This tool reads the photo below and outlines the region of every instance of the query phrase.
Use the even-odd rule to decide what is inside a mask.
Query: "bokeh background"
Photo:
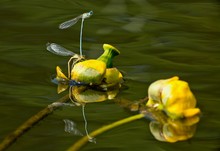
[[[77,53],[79,52],[79,40],[80,22],[67,30],[58,29],[59,24],[78,15],[93,9],[94,15],[90,18],[85,20],[83,36],[83,51],[87,58],[97,58],[102,52],[102,43],[110,43],[121,51],[121,55],[115,58],[114,65],[124,73],[127,89],[122,90],[118,96],[133,101],[146,97],[148,85],[156,80],[177,76],[188,82],[198,101],[198,106],[202,111],[201,119],[194,137],[190,140],[171,144],[157,141],[149,132],[149,121],[144,119],[118,127],[97,137],[97,144],[90,143],[81,150],[86,151],[130,151],[134,150],[141,151],[149,150],[158,151],[165,150],[169,151],[184,150],[217,151],[220,147],[220,101],[219,97],[220,81],[220,0],[186,0],[181,2],[177,0],[97,0],[90,1],[79,0],[0,0],[0,7],[0,96],[0,140],[30,117],[49,104],[64,96],[67,92],[57,95],[56,90],[56,85],[51,82],[51,77],[55,72],[55,68],[58,64],[66,74],[68,57],[57,56],[46,51],[46,42],[55,42]],[[84,133],[84,123],[80,107],[64,107],[43,120],[20,138],[7,151],[44,151],[49,150],[60,151],[65,149],[82,137],[64,132],[64,119],[69,119],[74,121],[79,129]],[[89,124],[89,132],[104,125],[132,115],[131,113],[111,101],[86,105],[86,113]]]

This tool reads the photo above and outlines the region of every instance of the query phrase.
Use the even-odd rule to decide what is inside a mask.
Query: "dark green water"
[[[102,52],[102,43],[108,43],[113,45],[121,51],[121,55],[114,59],[115,65],[125,73],[127,89],[122,91],[118,96],[133,100],[146,97],[148,85],[158,79],[169,78],[176,75],[188,82],[198,101],[198,106],[202,111],[202,116],[195,135],[191,140],[172,144],[157,141],[150,133],[147,120],[139,120],[114,129],[97,137],[97,144],[90,143],[81,150],[90,151],[130,151],[135,150],[142,151],[147,150],[159,151],[164,150],[168,151],[185,150],[214,151],[220,148],[220,101],[219,97],[220,81],[220,1],[204,0],[186,1],[181,3],[176,0],[156,1],[150,0],[107,0],[97,1],[67,0],[34,0],[30,1],[26,0],[0,0],[0,7],[0,53],[0,65],[1,69],[0,78],[0,139],[15,129],[27,119],[49,104],[61,97],[67,92],[57,95],[55,85],[51,83],[50,78],[55,72],[56,64],[65,69],[68,58],[54,55],[45,50],[46,42],[55,42],[75,52],[79,52],[79,35],[80,23],[67,30],[59,30],[58,25],[64,21],[85,12],[93,10],[95,15],[85,21],[83,50],[85,55],[89,58],[97,58]],[[49,150],[58,151],[65,150],[81,137],[65,133],[63,119],[70,119],[76,122],[79,129],[84,133],[84,124],[80,108],[67,107],[56,111],[38,124],[15,142],[8,150],[13,151],[44,151]],[[131,115],[132,114],[110,101],[86,105],[86,112],[89,124],[89,132],[102,126]]]

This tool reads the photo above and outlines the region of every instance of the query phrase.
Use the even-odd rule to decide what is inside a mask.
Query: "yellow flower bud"
[[[174,119],[182,117],[188,117],[193,116],[201,112],[198,108],[194,108],[196,107],[196,100],[192,92],[191,91],[187,82],[181,80],[176,76],[169,79],[159,80],[153,83],[149,86],[148,92],[149,100],[147,104],[147,106],[152,107],[157,107],[157,109],[162,110],[166,112],[168,116]]]

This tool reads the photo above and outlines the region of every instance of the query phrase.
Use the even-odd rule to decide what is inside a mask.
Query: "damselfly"
[[[81,25],[80,36],[80,56],[82,56],[82,34],[84,19],[88,18],[93,15],[93,11],[89,11],[91,12],[84,13],[74,18],[64,22],[59,25],[60,30],[61,29],[65,29],[70,27],[77,23],[79,19],[82,19]]]

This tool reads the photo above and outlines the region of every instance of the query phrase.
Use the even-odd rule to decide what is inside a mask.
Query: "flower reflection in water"
[[[150,85],[148,91],[148,95],[149,99],[147,103],[147,107],[153,108],[157,112],[155,118],[156,117],[155,121],[151,121],[149,125],[150,125],[150,130],[153,135],[157,140],[169,142],[175,142],[189,139],[194,135],[196,128],[196,124],[199,122],[200,118],[199,116],[200,110],[199,108],[196,108],[196,99],[190,89],[188,83],[178,79],[180,78],[176,76],[169,79],[159,80],[155,82]]]
[[[191,91],[187,82],[180,80],[177,76],[169,79],[159,80],[153,83],[149,86],[148,93],[148,97],[145,98],[138,101],[130,101],[126,99],[120,98],[116,98],[117,95],[121,86],[120,84],[112,87],[106,91],[101,90],[94,87],[86,86],[73,86],[70,90],[71,99],[77,104],[82,106],[83,115],[85,122],[85,129],[87,136],[89,142],[95,142],[94,137],[100,133],[99,129],[97,134],[92,133],[91,137],[87,130],[87,123],[85,115],[85,104],[90,103],[100,102],[113,99],[116,103],[132,111],[138,112],[140,116],[135,115],[139,119],[144,117],[150,120],[149,127],[152,134],[157,140],[172,143],[179,141],[183,141],[192,138],[195,133],[197,125],[200,119],[200,109],[196,107],[196,99]],[[129,121],[137,120],[133,116],[131,116],[132,120]],[[115,126],[108,125],[109,129]],[[124,123],[122,121],[119,125]],[[112,125],[116,125],[113,122]]]
[[[82,113],[85,124],[85,131],[89,141],[95,143],[97,143],[96,142],[95,138],[90,136],[87,129],[88,125],[87,118],[86,120],[85,107],[87,103],[89,103],[102,102],[108,100],[114,99],[118,93],[121,86],[120,84],[119,84],[112,87],[109,87],[107,91],[102,91],[98,89],[93,88],[88,86],[76,86],[70,87],[69,95],[71,98],[72,102],[78,106],[82,106]],[[64,120],[65,124],[65,131],[74,134],[79,135],[80,133],[78,129],[77,130],[76,125],[73,121],[66,119]]]
[[[97,102],[101,102],[106,100],[110,100],[115,98],[119,91],[119,85],[117,85],[111,88],[106,91],[102,91],[90,88],[86,86],[72,87],[71,91],[71,95],[73,100],[80,104],[92,103]]]
[[[157,140],[162,141],[173,143],[174,142],[186,140],[193,137],[194,134],[196,130],[196,126],[199,121],[199,117],[198,115],[194,115],[196,116],[189,117],[182,119],[172,120],[174,119],[168,118],[164,121],[164,120],[151,121],[149,125],[150,126],[150,130],[153,135]]]

